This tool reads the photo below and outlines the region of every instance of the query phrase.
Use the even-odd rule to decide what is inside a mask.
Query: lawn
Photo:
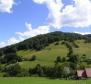
[[[0,84],[91,84],[91,80],[64,80],[54,79],[56,80],[44,78],[34,77],[27,77],[23,78],[25,77],[21,77],[19,78],[0,78]]]

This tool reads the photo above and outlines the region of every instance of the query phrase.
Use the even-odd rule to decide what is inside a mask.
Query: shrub
[[[31,61],[35,61],[36,59],[36,55],[34,55],[28,60]]]
[[[12,76],[12,77],[16,76],[21,72],[21,68],[19,64],[17,63],[15,64],[11,64],[7,66],[6,67],[5,72],[6,72],[8,76]]]
[[[59,42],[57,42],[53,45],[59,45]]]
[[[58,57],[56,58],[55,63],[59,63],[63,61],[62,60],[60,56],[56,56]]]
[[[18,77],[26,77],[30,76],[28,70],[22,69],[20,73],[17,74]]]

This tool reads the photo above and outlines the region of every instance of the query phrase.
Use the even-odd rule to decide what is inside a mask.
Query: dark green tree
[[[6,67],[5,71],[8,75],[9,76],[15,77],[16,76],[20,73],[21,73],[21,68],[19,64],[17,62],[16,64],[12,64],[7,66]],[[7,75],[6,74],[6,76],[7,76]]]
[[[55,61],[55,63],[61,63],[62,62],[62,58],[59,56],[58,55]]]

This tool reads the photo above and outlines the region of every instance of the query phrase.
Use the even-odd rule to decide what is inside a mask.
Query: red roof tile
[[[91,77],[91,68],[87,68],[85,69],[87,77]]]
[[[77,76],[79,77],[83,77],[84,70],[77,70]]]

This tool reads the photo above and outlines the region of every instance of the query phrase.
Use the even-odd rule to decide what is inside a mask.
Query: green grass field
[[[91,84],[91,80],[65,80],[53,79],[55,80],[51,79],[43,78],[35,77],[37,78],[33,77],[29,77],[21,78],[23,77],[19,78],[0,78],[0,84]]]

